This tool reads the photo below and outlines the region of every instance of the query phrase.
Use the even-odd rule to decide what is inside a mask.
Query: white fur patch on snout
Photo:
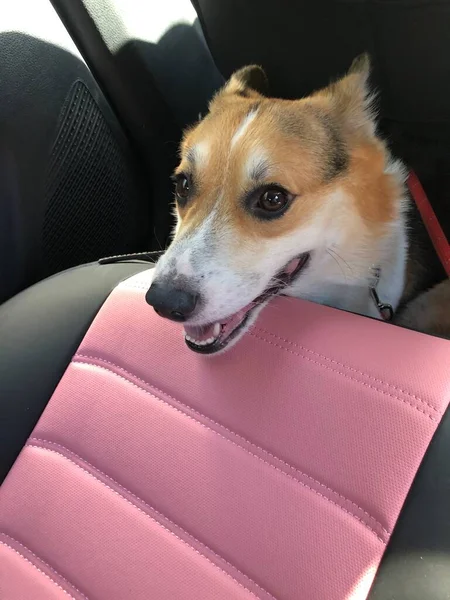
[[[176,258],[175,262],[175,266],[177,275],[180,275],[186,277],[193,277],[195,273],[193,267],[191,260],[192,251],[191,248],[187,248]]]
[[[192,231],[182,231],[178,236],[179,230],[174,240],[164,256],[164,262],[160,266],[162,273],[171,271],[173,277],[181,276],[185,278],[198,278],[199,272],[210,257],[211,251],[211,240],[215,216],[215,212],[213,209],[199,226]]]

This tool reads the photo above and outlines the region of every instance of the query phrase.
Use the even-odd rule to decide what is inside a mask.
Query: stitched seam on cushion
[[[255,593],[210,559],[196,548],[180,537],[150,514],[146,512],[136,504],[126,497],[118,490],[113,488],[100,479],[94,474],[73,460],[65,454],[37,444],[27,443],[27,447],[32,447],[44,450],[58,455],[74,465],[135,508],[141,513],[154,522],[184,545],[190,548],[197,554],[207,560],[210,564],[236,583],[236,584],[250,593],[251,595],[259,600]],[[168,518],[148,504],[142,499],[120,484],[115,480],[80,456],[61,445],[50,441],[38,438],[31,438],[31,440],[43,443],[48,443],[56,446],[77,458],[95,471],[103,476],[116,486],[134,498],[143,505],[163,518],[169,523],[180,530],[226,564],[230,566],[237,572],[274,600],[277,600],[273,596],[249,577],[240,571],[208,547]]]
[[[295,473],[319,486],[349,504],[362,513],[382,530],[387,535],[391,534],[378,520],[356,503],[325,484],[304,472],[267,450],[251,441],[220,423],[207,416],[199,411],[175,398],[166,392],[115,363],[99,357],[80,354],[76,354],[74,359],[80,357],[83,359],[96,360],[114,367],[152,389],[185,408],[233,436],[284,466]]]
[[[148,284],[144,285],[144,283],[138,283],[140,282],[133,283],[129,283],[128,284],[126,280],[123,282],[123,286],[122,289],[131,289],[143,291],[147,291],[148,289]],[[145,270],[144,273],[146,272]]]
[[[351,376],[339,370],[338,370],[293,351],[290,349],[258,335],[251,331],[248,331],[248,334],[266,343],[274,346],[302,359],[312,363],[324,369],[331,371],[359,384],[374,390],[393,399],[397,400],[409,406],[427,417],[434,422],[438,423],[440,419],[436,419],[435,417],[419,407],[396,395],[390,393],[386,391],[361,380]]]
[[[34,437],[29,440],[54,446],[60,449],[86,464],[92,469],[107,479],[148,508],[150,510],[166,521],[172,526],[178,529],[221,561],[227,565],[238,573],[252,584],[274,600],[276,600],[271,594],[247,575],[229,562],[224,558],[198,539],[151,505],[122,485],[116,480],[75,452],[60,444],[49,440]]]
[[[377,383],[384,385],[389,388],[402,393],[413,399],[414,399],[427,406],[440,415],[440,411],[436,407],[422,398],[395,385],[382,380],[370,374],[352,367],[349,365],[326,356],[303,346],[295,342],[279,336],[278,335],[263,328],[255,326],[251,329],[267,334],[282,342],[284,342],[301,350],[336,365],[344,368],[350,371],[363,376]]]
[[[121,289],[130,290],[144,291],[148,291],[149,286],[148,282],[146,285],[137,283],[135,284],[124,283],[124,284],[121,288]]]
[[[442,412],[433,405],[424,399],[394,384],[386,382],[366,372],[358,370],[351,366],[316,352],[297,343],[279,336],[261,327],[253,326],[251,331],[257,331],[268,334],[280,341],[288,344],[320,358],[326,361],[348,369],[350,371],[363,376],[377,383],[384,385],[389,388],[399,392],[425,405],[435,412],[441,417]],[[127,289],[132,289],[146,291],[148,288],[137,283],[132,285],[127,286]],[[306,357],[293,353],[298,357],[307,359]],[[282,345],[281,349],[290,350]],[[269,343],[269,340],[263,339]],[[337,370],[338,373],[344,374]],[[326,368],[326,364],[322,366]]]
[[[384,544],[387,543],[379,535],[366,521],[350,511],[340,504],[293,476],[271,463],[229,438],[190,415],[139,385],[114,371],[104,366],[84,361],[78,361],[79,363],[91,366],[108,372],[162,403],[178,413],[191,420],[223,439],[227,442],[235,446],[254,458],[280,473],[301,486],[335,506],[359,522],[376,536],[378,540]],[[369,515],[371,520],[379,525],[381,529],[389,535],[389,532],[373,517]],[[78,362],[74,359],[83,355],[76,354],[72,362]],[[246,443],[254,446],[250,441]],[[363,513],[368,514],[362,509],[360,509]],[[245,438],[240,438],[245,441]],[[350,501],[355,507],[355,504]],[[182,405],[188,408],[186,405]]]
[[[66,590],[56,581],[41,569],[27,557],[12,546],[3,541],[0,540],[0,543],[14,552],[35,568],[36,570],[53,583],[70,598],[73,600],[78,600],[73,596]],[[53,568],[38,557],[30,550],[25,546],[10,536],[6,534],[2,533],[3,536],[7,537],[15,543],[28,551],[33,557],[39,561],[44,565],[50,570],[57,575],[68,585],[72,587],[80,594],[80,596],[86,600],[88,600],[87,596],[81,593],[76,587],[71,584],[61,575]]]

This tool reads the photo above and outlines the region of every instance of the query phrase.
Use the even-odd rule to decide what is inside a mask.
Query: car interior
[[[300,328],[291,332],[275,307],[263,312],[261,328],[237,345],[232,357],[198,358],[179,343],[176,326],[159,321],[145,301],[153,263],[168,246],[174,224],[172,176],[183,131],[207,112],[210,100],[235,70],[250,63],[264,66],[274,98],[301,98],[345,73],[357,54],[370,52],[373,84],[379,91],[380,130],[395,154],[418,175],[447,239],[450,233],[450,4],[443,0],[258,0],[167,0],[163,3],[134,0],[17,0],[0,3],[0,483],[0,600],[114,600],[250,598],[305,600],[445,600],[450,592],[450,342],[328,308],[276,299]]]

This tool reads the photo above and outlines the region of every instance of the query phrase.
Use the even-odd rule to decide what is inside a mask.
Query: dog
[[[238,341],[272,297],[279,294],[294,296],[377,319],[392,318],[400,325],[446,335],[450,330],[449,285],[442,274],[429,278],[433,269],[427,259],[430,243],[419,219],[415,218],[405,184],[406,171],[401,161],[392,157],[386,142],[378,135],[373,95],[369,87],[370,63],[366,55],[358,58],[344,77],[301,100],[274,99],[267,96],[267,77],[259,66],[247,66],[236,72],[213,99],[206,116],[186,132],[181,147],[181,161],[174,175],[177,222],[172,243],[156,265],[147,300],[161,316],[184,323],[185,340],[190,349],[206,354],[222,352]],[[418,296],[440,281],[444,283],[423,297]]]

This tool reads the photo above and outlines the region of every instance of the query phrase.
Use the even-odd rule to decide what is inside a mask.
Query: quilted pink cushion
[[[381,558],[417,469],[450,398],[450,343],[305,302],[280,297],[264,310],[254,328],[228,354],[204,358],[186,349],[180,326],[159,318],[143,299],[151,277],[150,270],[120,285],[109,298],[92,325],[32,435],[2,487],[0,499],[0,597],[9,600],[89,599],[94,600],[150,600],[250,599],[341,600],[366,598]]]

